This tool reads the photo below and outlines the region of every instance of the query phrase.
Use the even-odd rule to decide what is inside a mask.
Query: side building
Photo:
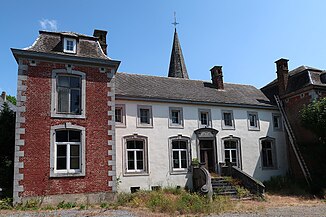
[[[31,199],[40,198],[44,204],[51,203],[57,203],[63,200],[73,200],[81,202],[98,202],[112,197],[115,190],[115,175],[114,110],[114,88],[113,79],[120,63],[107,57],[106,52],[106,31],[94,30],[94,37],[70,32],[54,32],[40,31],[39,36],[32,46],[24,49],[11,49],[18,65],[17,106],[14,181],[14,203],[19,203]]]
[[[268,180],[271,176],[284,175],[288,169],[286,144],[281,117],[277,107],[258,89],[249,85],[223,83],[222,66],[214,66],[211,70],[212,82],[189,79],[182,53],[177,33],[175,30],[168,77],[162,77],[123,73],[116,73],[116,108],[115,112],[116,130],[117,177],[119,181],[118,191],[131,192],[141,189],[148,190],[163,186],[169,186],[192,187],[192,176],[191,163],[194,158],[202,162],[211,174],[221,174],[222,168],[228,161],[258,180]]]

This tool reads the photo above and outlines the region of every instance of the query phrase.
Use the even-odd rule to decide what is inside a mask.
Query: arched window
[[[175,136],[177,137],[172,137],[169,139],[170,153],[170,169],[171,173],[180,173],[187,172],[190,162],[190,138],[182,136]]]
[[[148,172],[148,168],[147,161],[148,163],[147,150],[147,137],[136,135],[128,136],[124,137],[124,148],[125,170],[125,174],[140,174],[144,173],[147,174]]]
[[[261,157],[262,168],[265,169],[277,169],[276,152],[275,143],[275,139],[270,137],[260,138]]]
[[[240,138],[229,136],[230,137],[223,138],[222,141],[223,158],[225,163],[231,163],[231,164],[240,168],[242,167],[241,162],[241,153]]]

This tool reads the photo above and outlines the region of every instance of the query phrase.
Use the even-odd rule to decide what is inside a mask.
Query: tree
[[[16,105],[16,97],[15,96],[7,95],[6,99],[14,105]]]
[[[13,181],[14,156],[15,142],[15,113],[11,110],[6,102],[4,102],[2,109],[0,112],[0,175],[0,187],[5,189],[4,196],[11,196]]]
[[[301,113],[301,120],[304,127],[310,130],[314,133],[319,137],[323,143],[326,143],[326,97],[314,101],[307,106],[304,106],[300,113]]]

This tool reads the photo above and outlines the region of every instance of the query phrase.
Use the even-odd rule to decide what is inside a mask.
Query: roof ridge
[[[49,34],[58,34],[63,35],[67,34],[70,35],[68,34],[75,35],[77,37],[82,37],[89,38],[93,39],[98,40],[98,37],[93,36],[89,35],[87,35],[75,32],[69,31],[52,31],[44,30],[40,30],[39,33],[42,34],[42,33]]]

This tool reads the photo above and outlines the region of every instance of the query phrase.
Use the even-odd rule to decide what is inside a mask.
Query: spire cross
[[[176,12],[174,12],[174,23],[172,23],[175,27],[176,30],[176,27],[179,23],[176,22]]]

